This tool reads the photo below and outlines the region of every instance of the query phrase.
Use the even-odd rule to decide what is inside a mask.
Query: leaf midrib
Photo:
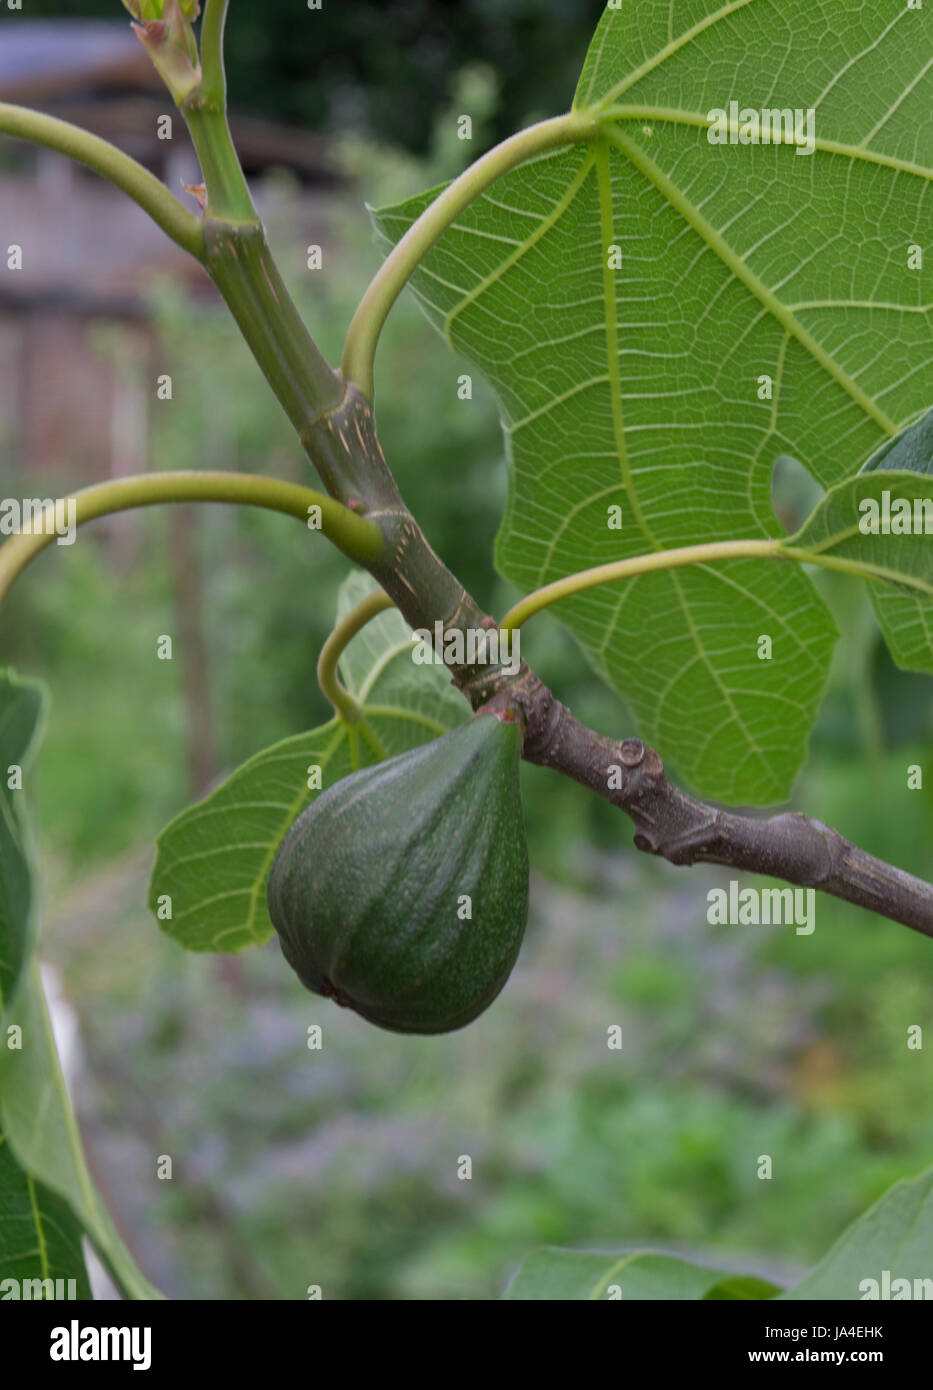
[[[37,1248],[40,1264],[40,1272],[43,1280],[50,1276],[50,1268],[48,1256],[48,1249],[36,1189],[35,1181],[31,1173],[27,1171],[26,1175],[28,1196],[38,1244]]]
[[[611,126],[606,126],[605,135],[658,190],[674,210],[680,214],[738,280],[752,293],[779,324],[799,342],[814,360],[887,435],[894,436],[899,428],[837,362],[834,358],[799,321],[775,293],[766,286],[741,257],[663,170],[632,141]]]
[[[601,138],[596,147],[597,186],[600,211],[604,314],[607,355],[607,371],[612,414],[614,443],[620,466],[622,484],[630,499],[634,519],[651,548],[657,550],[662,548],[646,519],[636,492],[630,464],[623,412],[621,371],[619,362],[618,311],[615,288],[615,271],[609,265],[610,246],[615,244],[611,174],[608,143]]]

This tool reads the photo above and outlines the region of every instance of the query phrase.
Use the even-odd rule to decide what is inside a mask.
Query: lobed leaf
[[[278,847],[295,818],[325,789],[352,772],[435,738],[469,717],[469,705],[451,685],[444,667],[418,667],[412,662],[413,636],[396,609],[375,617],[347,646],[339,664],[344,683],[364,708],[361,724],[351,726],[336,718],[318,729],[288,738],[252,757],[203,801],[185,810],[160,834],[148,901],[163,930],[186,949],[235,953],[267,939],[274,933],[266,905],[266,884]],[[337,617],[342,617],[376,586],[369,576],[354,572],[341,588]],[[320,787],[309,786],[311,768],[320,768]]]
[[[595,564],[702,541],[782,535],[769,498],[773,466],[780,453],[801,458],[824,488],[842,481],[847,458],[869,454],[928,403],[933,351],[933,298],[908,259],[928,219],[933,160],[933,78],[930,9],[909,10],[898,0],[877,4],[692,0],[666,6],[625,1],[603,14],[573,104],[599,128],[593,144],[543,154],[506,174],[466,209],[425,258],[411,283],[431,319],[455,349],[480,365],[501,399],[512,485],[496,551],[499,570],[527,591]],[[793,568],[737,560],[640,577],[580,594],[557,609],[603,677],[631,704],[640,731],[706,797],[760,804],[786,798],[802,761],[828,672],[836,628],[807,575]],[[815,111],[813,153],[788,142],[711,144],[711,110],[740,108]],[[437,194],[435,190],[374,214],[386,242],[396,243]],[[761,635],[772,637],[772,660],[758,659]],[[613,505],[621,509],[619,530],[606,525]]]

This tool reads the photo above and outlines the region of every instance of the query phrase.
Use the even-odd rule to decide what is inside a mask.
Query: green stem
[[[444,189],[401,238],[371,282],[356,311],[346,337],[342,366],[345,379],[356,384],[370,402],[374,395],[373,366],[378,338],[389,311],[413,272],[443,232],[469,204],[500,176],[531,157],[559,146],[587,141],[596,137],[600,129],[592,119],[576,113],[568,114],[530,126],[491,149]]]
[[[307,523],[319,521],[319,529],[347,556],[363,566],[381,556],[385,538],[377,524],[357,516],[336,501],[314,490],[272,478],[229,472],[190,472],[180,471],[127,477],[88,487],[61,501],[75,502],[74,520],[76,527],[101,516],[129,509],[161,503],[216,502],[255,506],[291,515]],[[42,534],[17,534],[0,546],[0,603],[18,576],[35,556],[56,540],[54,512],[47,514],[48,526]],[[312,515],[310,508],[321,509]]]
[[[226,106],[226,80],[223,57],[224,33],[229,0],[206,0],[200,32],[200,50],[202,74],[201,91],[205,100],[221,109]]]
[[[228,0],[207,0],[201,31],[201,82],[179,105],[195,146],[207,191],[206,217],[234,225],[258,225],[259,219],[229,129],[226,107],[226,81],[223,57],[223,42]]]
[[[233,315],[249,347],[296,430],[307,451],[314,422],[341,401],[345,385],[332,370],[311,337],[276,267],[262,226],[231,226],[224,221],[205,221],[205,265]]]
[[[201,30],[201,83],[180,106],[198,153],[207,191],[204,262],[262,370],[308,451],[312,452],[308,433],[316,421],[343,398],[345,385],[331,369],[311,337],[279,273],[253,202],[230,134],[226,112],[226,83],[222,44],[229,0],[207,0]]]
[[[361,709],[357,701],[340,682],[337,672],[339,658],[350,641],[367,623],[380,613],[394,606],[393,600],[381,590],[375,590],[354,607],[337,625],[322,647],[317,666],[317,677],[320,688],[331,703],[338,716],[351,723],[357,723],[361,714]]]
[[[0,102],[0,132],[53,149],[84,164],[122,190],[146,211],[156,224],[179,245],[199,260],[203,258],[203,230],[200,218],[183,206],[156,177],[136,161],[108,142],[67,122],[26,108]]]
[[[516,630],[532,616],[560,600],[604,584],[662,570],[735,558],[757,558],[780,559],[797,557],[786,553],[778,539],[761,539],[714,542],[654,552],[599,566],[574,574],[545,586],[522,599],[507,612],[499,624],[500,631]]]
[[[197,154],[207,192],[205,216],[233,226],[259,226],[259,219],[231,137],[224,108],[212,108],[201,94],[200,88],[196,88],[180,107]]]

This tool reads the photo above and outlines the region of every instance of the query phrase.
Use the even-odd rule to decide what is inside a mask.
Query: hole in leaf
[[[771,486],[772,505],[776,516],[789,534],[796,532],[813,510],[823,496],[823,490],[799,460],[787,454],[782,454],[776,459],[772,473]]]

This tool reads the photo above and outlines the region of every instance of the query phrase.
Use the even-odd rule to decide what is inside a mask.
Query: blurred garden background
[[[817,898],[816,931],[707,925],[707,889],[729,881],[725,870],[676,870],[633,851],[629,821],[563,778],[523,768],[534,887],[527,941],[514,977],[496,1005],[465,1031],[430,1040],[384,1034],[303,990],[272,943],[236,959],[188,956],[162,936],[144,906],[154,838],[167,820],[255,751],[328,717],[313,674],[348,562],[284,517],[207,507],[141,512],[84,530],[74,548],[45,551],[0,612],[0,661],[47,682],[53,707],[40,767],[44,957],[81,1028],[75,1097],[96,1179],[143,1271],[172,1298],[303,1298],[314,1283],[331,1299],[496,1298],[526,1252],[537,1244],[668,1249],[783,1279],[801,1272],[892,1182],[933,1162],[929,1051],[908,1051],[907,1027],[930,1024],[931,941],[828,898]],[[601,5],[519,0],[305,6],[233,4],[229,28],[231,101],[251,147],[250,172],[281,268],[325,354],[338,360],[347,322],[379,260],[364,205],[388,202],[448,178],[512,128],[566,108]],[[26,244],[24,286],[0,294],[0,495],[46,496],[123,471],[222,466],[313,482],[286,420],[210,287],[165,255],[132,208],[112,257],[95,263],[90,228],[108,217],[110,191],[8,141],[0,143],[1,239]],[[824,573],[815,576],[842,630],[832,681],[794,802],[875,854],[933,878],[933,685],[891,666],[860,583]],[[475,374],[473,400],[457,398],[462,371],[406,295],[385,329],[377,366],[380,435],[403,492],[437,550],[488,610],[500,614],[515,597],[491,563],[507,478],[495,401]],[[523,653],[580,718],[617,737],[637,732],[621,702],[591,674],[567,631],[545,614],[524,634]],[[141,82],[119,53],[110,75],[40,69],[31,102],[79,106],[105,126],[133,108]],[[61,39],[56,17],[109,19],[116,35],[128,31],[119,3],[32,3],[28,22]],[[776,479],[775,505],[790,528],[810,509],[812,486],[790,467]],[[26,68],[4,66],[20,17],[0,20],[0,99],[9,99]],[[175,660],[156,660],[159,635],[174,635]],[[456,139],[459,114],[473,115],[473,143]],[[324,1050],[306,1049],[309,1024],[324,1025]],[[158,1154],[173,1156],[174,1180],[156,1179]],[[907,790],[908,765],[924,767],[925,789]],[[323,270],[307,270],[308,244],[322,245]],[[760,1154],[772,1155],[773,1179],[756,1177]],[[169,372],[173,399],[158,400],[156,380]],[[457,1180],[461,1154],[473,1157],[472,1181]],[[611,1024],[623,1027],[622,1051],[606,1047]],[[55,225],[37,214],[58,198]],[[67,282],[50,292],[50,266]]]

